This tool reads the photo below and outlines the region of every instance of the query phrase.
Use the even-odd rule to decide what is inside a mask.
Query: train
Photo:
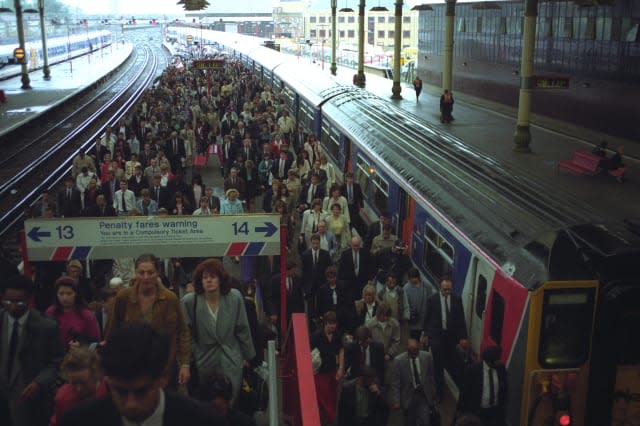
[[[49,62],[51,64],[89,53],[108,46],[112,44],[113,40],[111,31],[105,30],[100,30],[73,34],[65,36],[54,37],[47,40],[47,50]],[[42,52],[42,44],[40,40],[27,42],[25,46],[26,56],[26,60],[31,68],[41,66],[44,60]],[[5,66],[16,65],[17,63],[13,55],[14,49],[19,46],[16,44],[0,45],[0,68]]]
[[[333,78],[329,73],[262,46],[263,40],[236,34],[208,31],[200,35],[202,41],[226,52],[228,58],[239,61],[281,96],[298,125],[321,141],[323,149],[340,173],[352,171],[365,193],[367,212],[374,216],[384,211],[391,213],[401,238],[409,244],[408,254],[427,282],[436,287],[441,276],[451,275],[455,293],[462,296],[471,349],[477,355],[488,345],[500,345],[509,376],[510,399],[507,410],[509,425],[605,425],[636,424],[640,410],[640,345],[634,337],[640,325],[640,231],[630,223],[605,223],[580,201],[527,177],[526,171],[509,169],[439,128],[429,124],[373,94]],[[172,34],[193,30],[172,27]]]

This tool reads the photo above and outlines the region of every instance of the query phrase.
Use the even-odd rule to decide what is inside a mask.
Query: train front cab
[[[578,425],[595,426],[640,424],[640,344],[637,334],[640,329],[640,284],[635,271],[635,278],[624,277],[620,279],[597,281],[549,281],[531,293],[528,329],[528,336],[521,407],[520,425]],[[624,262],[612,260],[619,266]]]

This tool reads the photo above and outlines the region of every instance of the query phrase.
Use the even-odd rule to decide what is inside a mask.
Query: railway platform
[[[455,102],[453,110],[454,122],[445,125],[440,122],[439,102],[441,91],[439,87],[423,84],[423,90],[417,102],[412,84],[402,83],[402,100],[391,100],[392,80],[367,74],[366,89],[381,97],[386,98],[399,107],[431,124],[438,129],[451,134],[463,141],[468,147],[470,156],[474,152],[483,152],[495,160],[497,166],[510,170],[519,182],[536,179],[559,192],[568,194],[590,207],[604,220],[640,219],[640,141],[615,137],[539,115],[532,115],[530,123],[531,135],[531,153],[514,152],[513,134],[516,128],[517,109],[459,93],[453,90]],[[575,175],[557,168],[558,161],[569,160],[576,149],[590,151],[603,141],[608,141],[608,158],[612,156],[616,147],[624,146],[623,162],[627,167],[626,182],[620,183],[606,172],[595,175]],[[337,77],[351,83],[355,69],[338,67]]]
[[[31,89],[22,89],[21,75],[19,75],[0,81],[0,90],[4,91],[8,101],[0,106],[0,137],[14,129],[23,125],[35,119],[49,110],[57,107],[88,88],[98,83],[125,62],[133,50],[133,44],[114,43],[113,45],[94,51],[91,55],[86,55],[62,62],[50,66],[51,76],[50,80],[45,80],[42,69],[36,69],[29,72]],[[0,70],[0,76],[15,74],[17,67],[11,66]]]

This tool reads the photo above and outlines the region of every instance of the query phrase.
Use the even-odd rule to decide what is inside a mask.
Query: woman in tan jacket
[[[177,379],[178,385],[184,385],[190,380],[190,334],[182,312],[180,303],[176,295],[161,284],[159,277],[158,259],[152,254],[144,254],[137,259],[135,265],[135,276],[132,286],[119,292],[116,297],[112,312],[109,316],[105,332],[105,340],[109,336],[112,330],[133,322],[147,322],[158,332],[168,336],[170,343],[169,361],[165,370],[165,376],[170,387],[175,387],[176,369],[179,365]]]

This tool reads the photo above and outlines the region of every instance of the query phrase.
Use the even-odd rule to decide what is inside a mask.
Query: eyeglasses
[[[22,301],[3,300],[2,301],[2,305],[6,307],[8,307],[12,305],[14,305],[18,307],[22,307],[27,305],[27,303],[23,301]]]

